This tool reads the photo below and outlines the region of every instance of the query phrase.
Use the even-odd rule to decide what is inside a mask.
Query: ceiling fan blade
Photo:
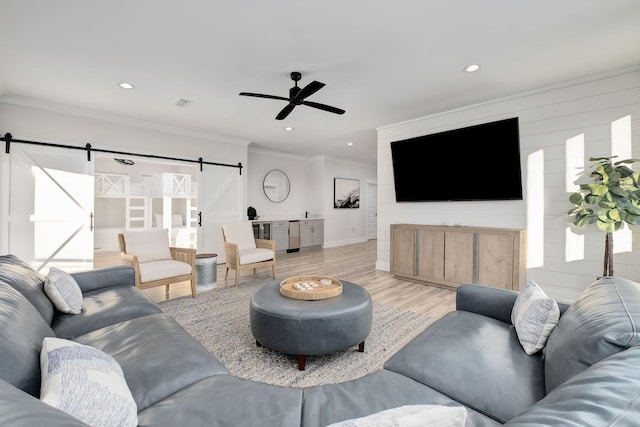
[[[340,109],[335,107],[319,103],[307,101],[302,101],[302,105],[305,105],[311,107],[341,115],[345,113],[345,110]]]
[[[276,120],[282,120],[288,116],[295,107],[295,104],[288,104],[282,109],[276,117]]]
[[[242,96],[247,96],[263,98],[280,100],[289,101],[289,99],[284,97],[271,95],[262,94],[254,93],[242,92],[238,94]]]
[[[325,86],[325,84],[317,81],[313,81],[300,90],[295,97],[298,100],[302,100],[315,93],[323,87]]]

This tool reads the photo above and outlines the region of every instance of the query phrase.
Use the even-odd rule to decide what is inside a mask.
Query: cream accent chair
[[[196,298],[195,274],[196,249],[169,247],[168,229],[133,231],[118,235],[122,264],[133,267],[135,271],[135,283],[138,288],[145,289],[160,286],[166,286],[166,298],[169,299],[169,284],[190,281],[192,296]]]
[[[252,224],[249,222],[223,224],[222,227],[226,259],[226,264],[225,281],[231,268],[236,272],[234,287],[239,285],[240,270],[253,268],[255,275],[257,267],[271,266],[274,280],[276,277],[275,269],[276,251],[276,244],[274,240],[256,239],[254,237]]]

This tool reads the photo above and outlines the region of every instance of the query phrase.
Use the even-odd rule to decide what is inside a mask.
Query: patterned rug
[[[298,371],[296,357],[279,353],[262,347],[257,347],[250,330],[249,317],[249,306],[251,295],[263,284],[272,280],[270,276],[255,275],[252,284],[244,279],[239,288],[223,288],[200,292],[196,299],[186,296],[158,303],[163,311],[170,315],[209,350],[228,370],[232,375],[271,384],[292,387],[304,387],[321,384],[337,383],[355,379],[382,368],[383,364],[406,343],[432,323],[433,319],[423,315],[374,302],[372,329],[365,342],[365,353],[359,353],[356,346],[343,352],[322,356],[308,356],[305,371]]]

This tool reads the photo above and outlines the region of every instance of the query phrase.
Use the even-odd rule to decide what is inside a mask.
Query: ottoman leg
[[[359,344],[358,349],[359,352],[364,352],[365,345],[365,341],[363,341]]]
[[[306,355],[299,355],[297,356],[298,362],[298,369],[303,371],[305,370],[306,360]]]

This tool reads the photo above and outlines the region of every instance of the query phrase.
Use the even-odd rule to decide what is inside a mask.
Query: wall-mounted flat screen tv
[[[522,188],[518,117],[503,120],[391,142],[391,149],[396,199],[397,202],[466,201],[507,200],[522,200]]]

